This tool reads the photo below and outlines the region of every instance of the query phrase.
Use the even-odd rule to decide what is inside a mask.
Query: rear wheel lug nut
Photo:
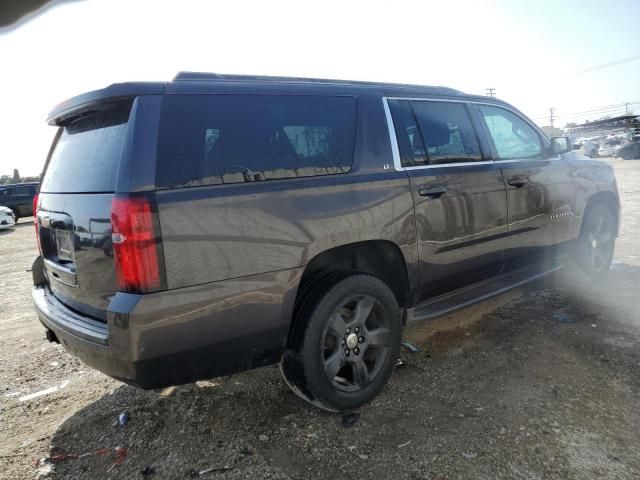
[[[341,344],[343,347],[346,343],[346,340],[344,339],[341,340]]]
[[[345,350],[345,355],[348,356],[350,355],[350,350],[348,349]]]
[[[358,340],[359,340],[359,343],[364,343],[365,339],[363,336],[360,336]]]
[[[354,352],[356,355],[360,353],[359,347],[358,349],[357,346],[354,350]]]
[[[346,334],[350,334],[351,332],[350,328],[347,328],[346,330]]]
[[[360,330],[360,328],[358,327],[355,328],[355,333],[358,333]]]

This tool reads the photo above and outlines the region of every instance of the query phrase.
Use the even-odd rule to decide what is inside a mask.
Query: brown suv
[[[341,411],[355,408],[378,394],[392,373],[406,322],[429,319],[553,272],[575,259],[588,278],[598,278],[609,270],[619,221],[619,202],[614,175],[608,164],[570,152],[566,137],[548,139],[528,118],[503,101],[464,94],[448,88],[338,81],[182,73],[171,82],[118,84],[73,98],[55,108],[48,121],[59,129],[46,164],[37,205],[37,226],[40,254],[34,265],[33,301],[50,340],[58,341],[91,366],[125,382],[145,388],[162,387],[280,362],[285,380],[301,397],[323,408]]]

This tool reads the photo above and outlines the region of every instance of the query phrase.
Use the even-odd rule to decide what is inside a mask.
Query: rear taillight
[[[32,210],[34,218],[37,214],[38,201],[39,197],[39,193],[36,193],[33,199]],[[34,219],[35,221],[35,218]]]
[[[112,203],[111,214],[112,236],[116,273],[119,288],[123,291],[128,292],[142,293],[161,289],[163,285],[163,267],[161,260],[159,241],[154,208],[150,198],[143,196],[114,197]]]

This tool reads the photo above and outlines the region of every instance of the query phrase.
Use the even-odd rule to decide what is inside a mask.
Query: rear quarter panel
[[[305,265],[316,255],[329,248],[359,241],[381,239],[392,240],[410,257],[414,239],[415,224],[412,220],[413,205],[404,173],[397,172],[378,179],[370,175],[351,175],[299,180],[286,180],[236,186],[206,187],[157,193],[169,289],[291,268]]]

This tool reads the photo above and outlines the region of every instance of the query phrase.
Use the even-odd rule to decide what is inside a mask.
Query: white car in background
[[[598,156],[603,157],[607,157],[614,156],[617,148],[624,143],[620,136],[612,136],[611,137],[607,137],[607,139],[600,143],[600,146],[598,152]]]
[[[584,155],[588,157],[594,157],[598,156],[599,150],[599,145],[597,142],[596,137],[592,138],[588,138],[584,139],[582,146],[582,150]]]
[[[10,228],[15,225],[15,217],[13,211],[7,207],[0,206],[0,230]]]

